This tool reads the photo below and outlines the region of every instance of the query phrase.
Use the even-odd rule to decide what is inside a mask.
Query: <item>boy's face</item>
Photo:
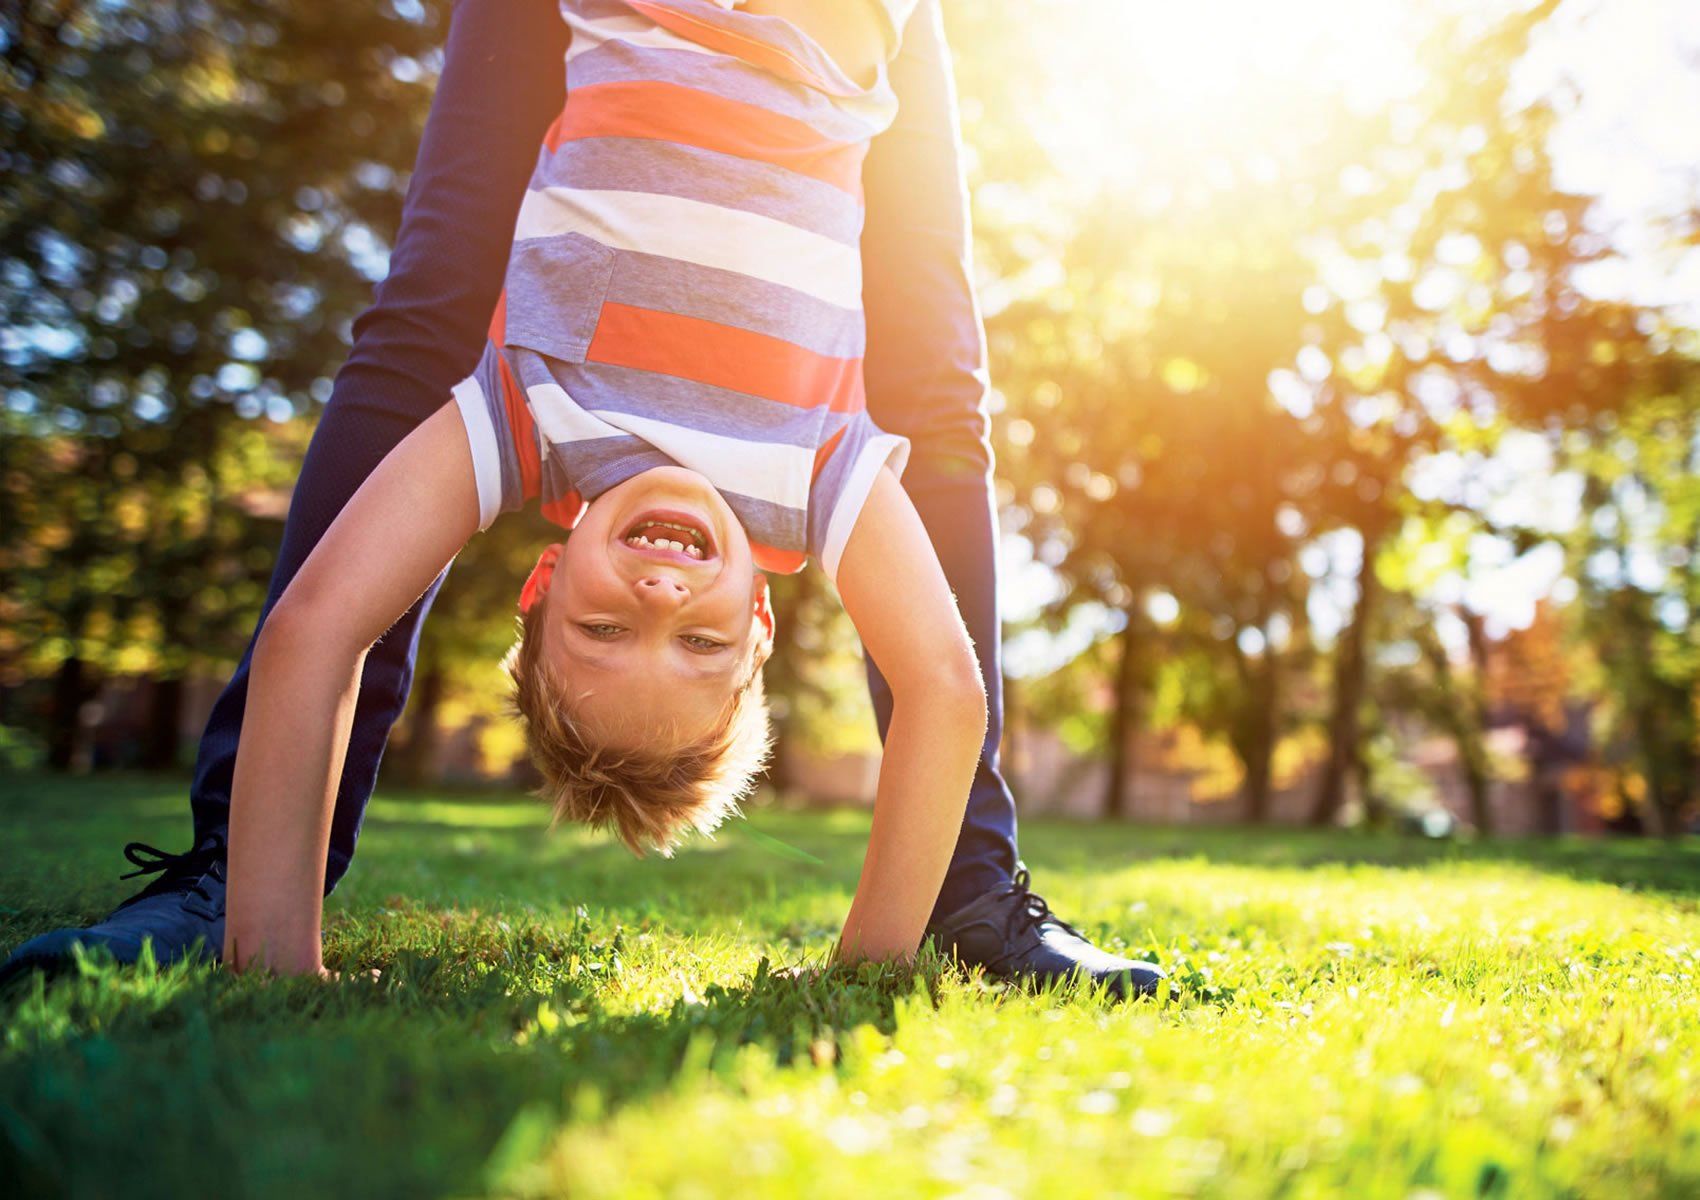
[[[755,570],[747,535],[732,510],[704,476],[681,467],[650,469],[608,491],[590,504],[564,547],[545,596],[544,653],[567,686],[567,702],[595,740],[616,749],[682,746],[701,739],[721,717],[731,696],[772,649],[773,625],[765,578]]]

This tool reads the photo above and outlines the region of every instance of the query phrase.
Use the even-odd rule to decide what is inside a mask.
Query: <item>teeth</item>
[[[627,544],[637,547],[654,548],[683,553],[690,557],[700,559],[704,557],[704,550],[693,542],[689,543],[665,538],[651,539],[645,535],[639,534],[626,538]]]

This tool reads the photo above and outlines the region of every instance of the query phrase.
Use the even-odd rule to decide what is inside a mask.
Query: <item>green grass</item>
[[[0,997],[0,1174],[10,1194],[272,1196],[1166,1196],[1695,1196],[1700,1188],[1700,847],[1639,841],[1438,845],[1394,838],[1028,823],[1023,852],[1053,907],[1111,947],[1153,952],[1180,982],[1179,998],[1161,1005],[1021,995],[931,972],[793,982],[767,972],[827,949],[858,873],[865,816],[768,810],[669,861],[643,861],[580,831],[546,834],[531,802],[444,796],[376,802],[355,869],[328,907],[327,961],[344,971],[377,966],[383,977],[332,983],[228,978],[216,971],[85,968],[81,976]],[[0,948],[61,924],[98,918],[131,887],[116,881],[121,843],[134,837],[175,849],[188,839],[179,781],[0,779]]]

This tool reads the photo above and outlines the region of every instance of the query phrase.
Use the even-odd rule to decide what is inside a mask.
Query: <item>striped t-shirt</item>
[[[454,390],[472,448],[483,526],[536,496],[546,517],[570,529],[594,497],[647,469],[672,463],[698,471],[724,496],[750,535],[758,567],[781,573],[799,570],[810,555],[835,579],[843,548],[881,466],[903,470],[908,441],[880,430],[865,413],[861,292],[862,163],[870,138],[888,126],[897,107],[883,64],[871,86],[858,85],[794,23],[711,0],[559,0],[572,37],[567,54],[567,103],[548,131],[519,215],[504,290],[481,362]],[[916,0],[864,0],[885,14],[888,60]]]

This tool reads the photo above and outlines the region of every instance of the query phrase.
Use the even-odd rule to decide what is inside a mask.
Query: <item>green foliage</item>
[[[189,0],[144,4],[40,1],[7,7],[0,30],[0,123],[8,132],[0,164],[0,322],[7,328],[0,378],[0,588],[5,600],[0,666],[11,684],[63,662],[169,677],[235,659],[253,626],[278,538],[279,498],[293,476],[307,431],[291,423],[317,409],[348,346],[348,320],[368,298],[395,220],[429,90],[422,63],[441,39],[441,5],[294,7],[257,0]]]
[[[1504,532],[1522,554],[1551,539],[1499,530],[1481,488],[1415,496],[1412,473],[1435,455],[1480,471],[1509,431],[1605,438],[1653,360],[1674,371],[1685,359],[1668,341],[1649,355],[1648,314],[1586,294],[1577,273],[1608,254],[1588,197],[1561,187],[1550,156],[1556,99],[1513,86],[1556,2],[1483,11],[1416,5],[1387,17],[1414,21],[1411,80],[1384,102],[1344,103],[1328,78],[1276,62],[1263,93],[1280,115],[1242,110],[1215,124],[1202,78],[1196,109],[1185,91],[1098,116],[1140,168],[1071,177],[1044,168],[1052,148],[1081,117],[1068,98],[1101,94],[1047,69],[1106,7],[1066,3],[1042,29],[1008,14],[961,15],[953,26],[978,162],[976,226],[987,269],[993,374],[1009,417],[998,426],[1007,521],[1065,581],[1058,609],[1105,603],[1128,617],[1121,640],[1142,664],[1111,703],[1151,715],[1181,700],[1179,716],[1233,748],[1256,813],[1278,739],[1326,719],[1334,772],[1362,762],[1360,730],[1375,721],[1375,700],[1410,692],[1371,679],[1393,607],[1431,626],[1447,612],[1435,593],[1470,570],[1471,539]],[[1302,35],[1318,62],[1357,51],[1320,23]],[[1654,471],[1662,492],[1690,476],[1681,438]],[[1142,619],[1155,593],[1179,602],[1180,621],[1159,631]],[[1473,711],[1440,727],[1474,750],[1484,717]],[[1431,678],[1416,710],[1455,706],[1450,685]],[[1311,636],[1316,602],[1344,618],[1340,634]],[[1168,686],[1151,664],[1187,659],[1185,687]],[[1697,688],[1664,695],[1660,707],[1694,709]],[[1681,529],[1650,542],[1681,555]],[[1455,546],[1451,560],[1434,553],[1437,536]]]
[[[1620,419],[1594,431],[1578,431],[1568,438],[1566,459],[1583,476],[1583,519],[1567,541],[1580,594],[1583,630],[1597,650],[1608,686],[1597,720],[1612,762],[1629,775],[1629,789],[1645,800],[1649,822],[1659,829],[1675,828],[1700,793],[1700,372],[1692,362],[1659,371]]]
[[[1354,1195],[1685,1196],[1700,1184],[1700,1119],[1685,1045],[1700,1037],[1700,855],[1694,845],[1639,842],[1463,845],[1345,835],[1143,830],[1027,822],[1024,848],[1054,906],[1107,946],[1152,953],[1172,970],[1178,994],[1166,1003],[1118,1007],[1092,998],[1009,994],[941,972],[868,969],[792,979],[781,968],[822,958],[847,907],[866,833],[866,815],[754,813],[752,820],[661,864],[576,831],[547,836],[537,806],[499,798],[376,802],[357,867],[328,906],[327,955],[341,982],[263,980],[196,968],[116,969],[93,962],[51,986],[32,981],[0,998],[0,1170],[27,1194],[226,1195],[947,1195],[978,1188],[1057,1198],[1126,1188],[1209,1197]],[[181,788],[151,781],[83,785],[14,778],[3,803],[13,851],[0,866],[0,945],[106,911],[126,886],[101,878],[127,836],[170,842],[183,829]],[[810,851],[820,866],[770,854],[756,830]]]
[[[868,697],[864,659],[856,634],[830,581],[814,566],[796,575],[770,578],[771,599],[777,621],[775,650],[763,672],[777,741],[776,753],[782,757],[788,749],[829,755],[877,751],[879,743]],[[782,762],[775,781],[786,787]]]

